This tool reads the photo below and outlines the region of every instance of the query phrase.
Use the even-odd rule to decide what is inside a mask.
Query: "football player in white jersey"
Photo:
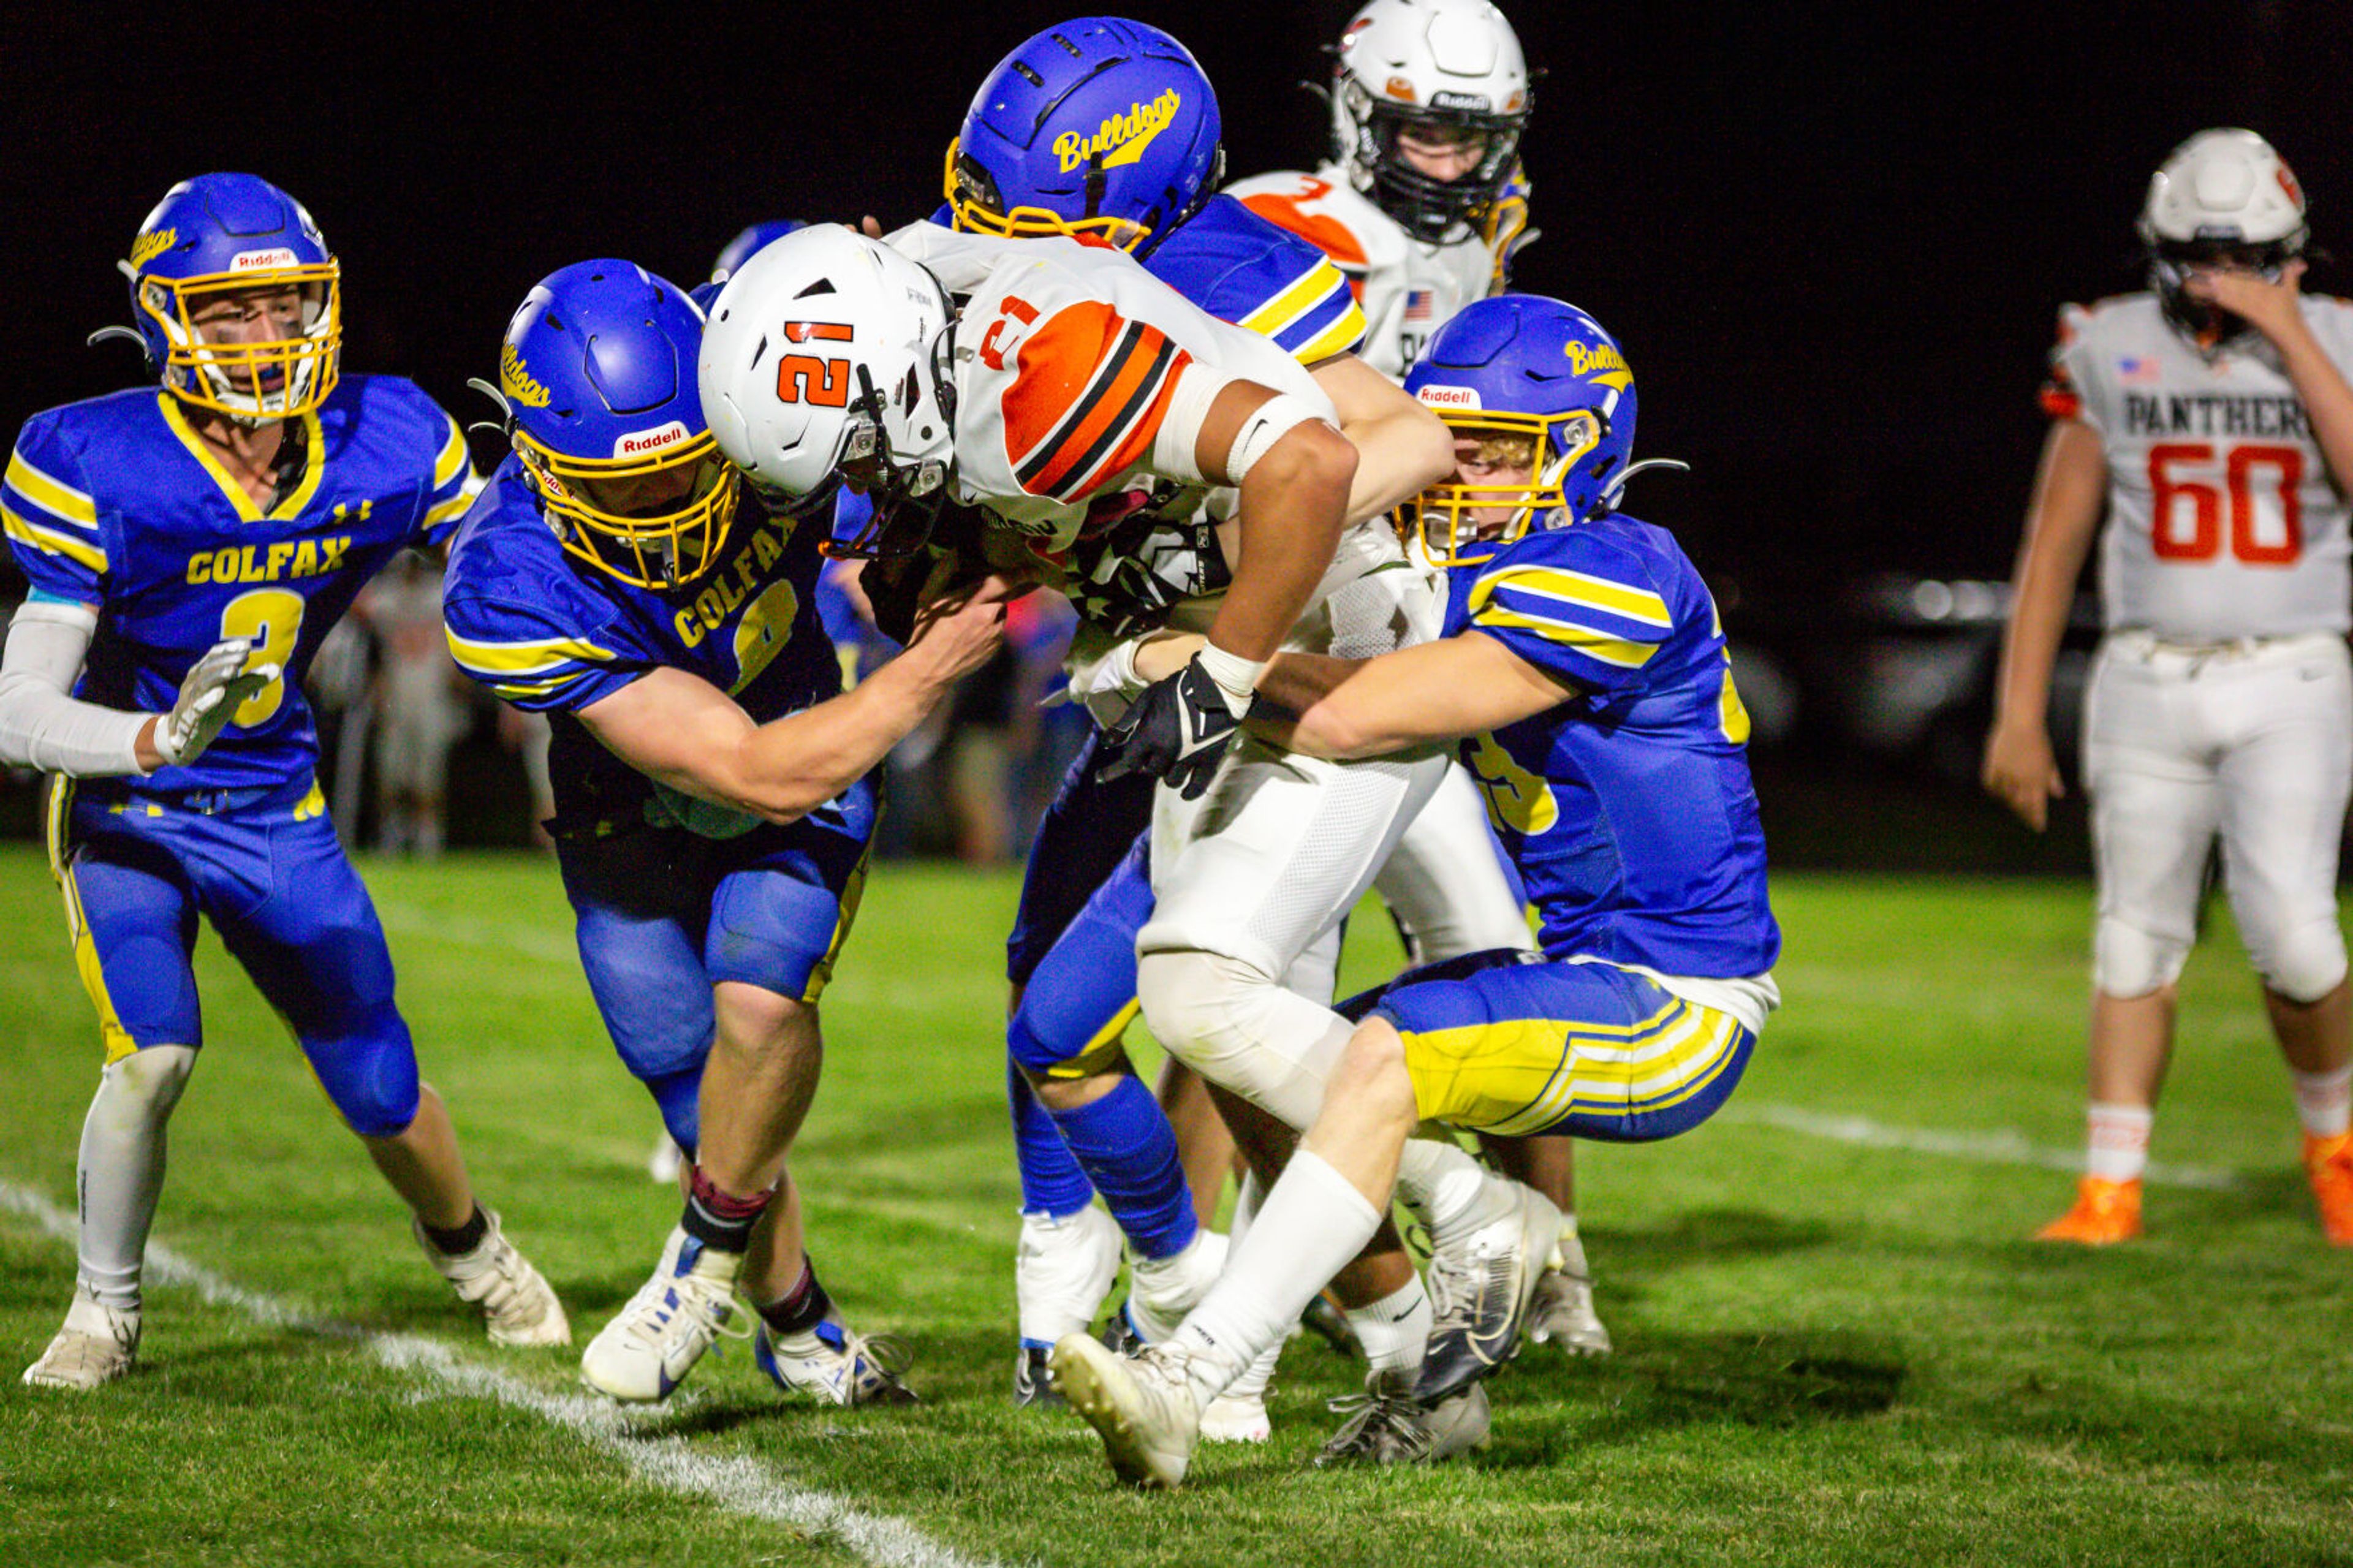
[[[1324,249],[1356,286],[1368,329],[1359,356],[1393,378],[1410,371],[1429,337],[1466,305],[1506,289],[1513,258],[1537,237],[1528,226],[1530,186],[1517,152],[1534,101],[1523,49],[1508,20],[1490,0],[1370,0],[1344,30],[1329,98],[1334,124],[1331,157],[1313,174],[1278,170],[1229,187],[1253,211]],[[1416,819],[1375,882],[1399,924],[1416,964],[1482,947],[1532,945],[1524,929],[1504,930],[1483,917],[1495,902],[1487,887],[1492,851],[1468,777],[1456,766],[1443,778],[1437,805]],[[1547,1275],[1530,1332],[1578,1354],[1607,1353],[1611,1340],[1593,1310],[1591,1279],[1577,1231],[1568,1139],[1488,1140],[1489,1152],[1509,1173],[1540,1189],[1564,1212],[1563,1268]]]
[[[1145,688],[1105,744],[1171,785],[1156,794],[1151,867],[1155,911],[1138,937],[1138,999],[1154,1035],[1208,1079],[1294,1128],[1307,1125],[1350,1026],[1336,1013],[1284,987],[1286,975],[1356,903],[1444,769],[1439,754],[1339,764],[1286,756],[1234,733],[1264,661],[1279,647],[1385,650],[1426,639],[1436,627],[1434,599],[1377,507],[1351,524],[1355,451],[1335,426],[1334,406],[1303,366],[1269,339],[1208,317],[1120,252],[1060,238],[1007,239],[916,224],[883,246],[828,225],[784,238],[750,260],[713,303],[701,358],[703,401],[721,445],[756,485],[806,497],[839,479],[867,492],[875,515],[848,548],[892,556],[922,548],[944,498],[979,509],[990,565],[1072,586],[1104,529],[1146,506],[1188,519],[1214,488],[1231,508],[1231,586],[1175,605],[1168,623],[1209,639],[1182,668]],[[1553,1258],[1559,1217],[1544,1197],[1484,1173],[1457,1147],[1417,1142],[1399,1189],[1430,1226],[1434,1247],[1481,1281],[1461,1306],[1461,1355],[1512,1341],[1530,1295],[1525,1281]],[[1366,1300],[1419,1290],[1403,1250],[1391,1250],[1354,1283]]]
[[[2151,290],[2065,310],[2044,405],[2052,417],[2027,523],[1983,773],[1985,786],[2038,831],[2062,787],[2045,723],[2049,682],[2078,576],[2106,505],[2100,540],[2105,635],[2085,700],[2084,778],[2090,793],[2098,889],[2091,1044],[2088,1168],[2073,1207],[2038,1234],[2044,1239],[2105,1245],[2140,1234],[2140,1187],[2154,1107],[2171,1049],[2177,980],[2195,937],[2204,868],[2219,837],[2225,887],[2294,1082],[2306,1168],[2330,1242],[2353,1246],[2353,1138],[2348,1138],[2348,988],[2334,891],[2339,837],[2353,777],[2353,670],[2348,670],[2348,481],[2353,481],[2353,302],[2301,294],[2306,203],[2288,167],[2259,135],[2229,129],[2202,132],[2176,149],[2154,176],[2138,226],[2149,252]]]
[[[1505,289],[1511,258],[1535,236],[1527,228],[1529,187],[1517,152],[1533,100],[1523,50],[1509,23],[1490,0],[1371,0],[1343,32],[1330,98],[1333,123],[1333,155],[1311,174],[1282,170],[1240,181],[1229,189],[1260,215],[1324,249],[1357,286],[1368,330],[1361,355],[1377,369],[1401,379],[1430,335],[1464,305]]]

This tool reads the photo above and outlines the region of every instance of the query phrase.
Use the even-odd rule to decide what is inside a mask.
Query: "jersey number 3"
[[[2230,552],[2245,564],[2281,566],[2295,563],[2301,550],[2299,488],[2304,477],[2304,452],[2293,447],[2247,444],[2232,447],[2222,464],[2222,486],[2213,484],[2216,448],[2210,443],[2165,443],[2150,447],[2147,476],[2152,492],[2152,548],[2161,561],[2193,562],[2210,560],[2221,552],[2225,494],[2228,501]]]
[[[261,589],[237,595],[223,608],[220,630],[221,638],[247,637],[255,645],[248,663],[275,663],[283,669],[291,660],[307,603],[301,595],[282,589]],[[283,674],[240,705],[230,722],[247,729],[266,722],[277,713],[286,695]]]

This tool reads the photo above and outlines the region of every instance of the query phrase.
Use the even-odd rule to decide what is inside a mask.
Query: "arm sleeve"
[[[1496,638],[1528,664],[1588,690],[1610,692],[1633,684],[1674,629],[1672,612],[1663,597],[1635,563],[1595,552],[1542,561],[1516,560],[1509,552],[1475,579],[1469,592],[1465,624]]]
[[[94,500],[83,479],[78,456],[47,415],[26,424],[0,479],[0,520],[16,562],[37,591],[75,604],[95,604],[103,600],[100,581],[108,570],[108,557]]]
[[[445,544],[484,485],[481,477],[474,470],[462,432],[453,417],[437,408],[446,427],[446,437],[436,458],[431,485],[419,521],[419,542],[427,545]]]
[[[652,661],[631,656],[596,628],[586,631],[567,625],[543,608],[468,595],[444,602],[445,631],[453,659],[465,674],[510,704],[528,711],[577,710],[613,694],[649,672]]]
[[[152,716],[115,710],[75,700],[69,694],[80,669],[96,626],[96,616],[82,605],[35,600],[21,606],[11,622],[0,664],[0,762],[83,777],[146,773],[137,759],[137,739]]]

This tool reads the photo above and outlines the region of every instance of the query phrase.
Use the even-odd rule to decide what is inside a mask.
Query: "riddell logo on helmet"
[[[637,456],[658,451],[688,441],[690,434],[682,421],[675,419],[664,426],[651,429],[624,434],[615,441],[612,455],[616,458]]]
[[[1477,391],[1470,387],[1429,384],[1419,388],[1415,395],[1424,405],[1437,407],[1483,409],[1483,404]]]
[[[1052,143],[1062,173],[1074,172],[1092,157],[1100,155],[1103,168],[1135,164],[1147,146],[1172,122],[1183,101],[1173,87],[1148,103],[1132,103],[1129,112],[1104,119],[1092,137],[1083,137],[1075,132],[1064,132]]]
[[[1430,101],[1433,108],[1457,110],[1484,112],[1490,110],[1490,100],[1486,94],[1442,91],[1433,94]]]
[[[169,250],[177,242],[176,229],[164,229],[140,235],[135,238],[128,259],[134,269],[140,268],[158,255]]]
[[[292,248],[276,247],[268,249],[240,252],[232,258],[229,270],[236,273],[290,268],[300,265],[299,259]]]

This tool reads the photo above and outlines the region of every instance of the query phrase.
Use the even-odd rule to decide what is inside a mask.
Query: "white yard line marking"
[[[576,946],[567,928],[543,928],[506,921],[486,921],[446,911],[431,911],[395,900],[375,900],[379,919],[388,931],[438,940],[451,944],[522,957],[576,970],[579,963]]]
[[[1853,1144],[1987,1163],[2037,1167],[2080,1174],[2084,1164],[2084,1151],[2037,1145],[2014,1131],[1965,1131],[1890,1126],[1860,1117],[1830,1115],[1786,1105],[1734,1101],[1718,1113],[1721,1121],[1765,1126]],[[2151,1184],[2222,1191],[2239,1188],[2242,1178],[2232,1170],[2151,1161],[2144,1177]]]
[[[164,1246],[151,1242],[146,1252],[147,1276],[155,1282],[193,1288],[206,1302],[237,1310],[258,1323],[351,1342],[390,1370],[428,1379],[457,1394],[487,1399],[538,1415],[625,1465],[641,1478],[683,1496],[700,1498],[733,1512],[839,1542],[867,1562],[889,1568],[983,1568],[984,1560],[971,1559],[931,1540],[902,1521],[867,1512],[830,1494],[795,1485],[750,1458],[700,1453],[680,1436],[642,1434],[618,1406],[582,1394],[551,1394],[501,1371],[463,1359],[443,1344],[414,1336],[381,1334],[312,1315],[290,1302],[243,1288]],[[69,1246],[77,1241],[77,1219],[35,1191],[0,1180],[0,1209],[18,1215]]]

